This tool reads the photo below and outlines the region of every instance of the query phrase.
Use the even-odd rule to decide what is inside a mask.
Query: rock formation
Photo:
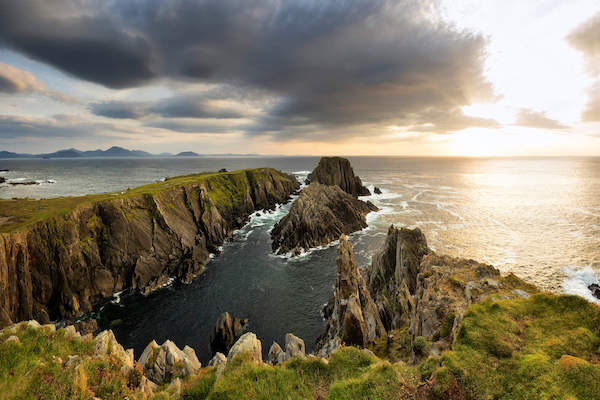
[[[386,334],[386,330],[380,318],[377,307],[370,295],[365,282],[360,274],[355,260],[351,243],[342,235],[338,246],[337,265],[337,276],[333,296],[324,310],[324,315],[327,320],[327,331],[318,341],[319,354],[326,355],[342,344],[365,346],[368,342]]]
[[[273,251],[279,254],[286,254],[290,252],[294,255],[299,255],[301,251],[327,244],[338,239],[341,234],[349,234],[367,227],[365,216],[370,212],[378,210],[372,203],[359,200],[345,192],[337,186],[329,186],[318,183],[311,183],[293,203],[288,214],[275,225],[271,233]]]
[[[286,350],[284,352],[277,342],[273,342],[268,354],[268,362],[275,365],[283,362],[295,357],[306,358],[305,349],[305,345],[303,340],[290,333],[287,333],[285,339],[285,346]]]
[[[175,378],[195,375],[201,367],[201,365],[197,358],[194,350],[187,345],[181,351],[172,341],[168,340],[159,346],[154,340],[148,345],[142,354],[138,362],[142,366],[144,375],[155,383],[159,385],[170,382]]]
[[[589,284],[588,288],[591,292],[593,296],[599,299],[600,299],[600,285],[594,283],[590,285]]]
[[[216,253],[223,241],[244,224],[250,214],[286,201],[300,187],[296,178],[272,169],[256,169],[219,174],[210,174],[187,177],[184,184],[171,184],[168,179],[158,190],[138,191],[97,201],[81,202],[71,211],[36,222],[9,233],[0,233],[0,327],[8,325],[15,321],[34,318],[44,321],[73,318],[91,310],[94,303],[130,287],[138,292],[147,293],[163,285],[171,278],[187,281],[202,271],[211,253]]]
[[[353,169],[348,159],[340,157],[322,157],[319,162],[318,166],[308,175],[307,183],[316,182],[326,185],[336,185],[346,192],[354,196],[367,196],[371,194],[369,190],[363,186],[360,178],[354,175]]]
[[[224,312],[219,318],[213,328],[210,338],[210,349],[212,354],[221,353],[227,354],[237,337],[238,337],[247,321],[236,318],[232,318],[228,312]]]
[[[501,276],[500,272],[492,266],[469,260],[437,255],[429,249],[424,234],[418,229],[396,228],[391,225],[383,249],[374,256],[371,265],[364,271],[369,291],[377,304],[381,319],[387,322],[387,329],[394,329],[407,325],[412,338],[422,336],[433,342],[440,341],[450,344],[468,306],[474,302],[480,302],[487,298],[502,299],[525,297],[538,292],[535,287],[524,282],[512,274]]]
[[[382,194],[382,192],[380,188],[375,186],[374,189],[374,193],[377,194]]]
[[[260,340],[258,340],[255,334],[251,332],[247,332],[238,339],[230,350],[227,357],[227,362],[229,362],[238,355],[243,354],[248,354],[251,360],[257,363],[262,363],[262,348]]]
[[[124,350],[124,348],[119,344],[111,330],[105,330],[98,334],[94,339],[94,356],[103,356],[109,354],[119,359],[123,363],[122,372],[126,373],[130,371],[134,368],[134,356],[133,349]]]

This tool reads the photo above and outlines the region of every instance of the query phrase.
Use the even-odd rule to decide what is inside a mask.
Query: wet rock
[[[375,185],[374,189],[374,193],[377,194],[382,194],[382,192],[379,187],[376,187]]]
[[[327,322],[327,332],[319,338],[317,345],[320,355],[328,355],[343,343],[350,345],[363,346],[376,338],[386,334],[386,330],[380,318],[378,309],[368,292],[366,284],[359,271],[355,260],[351,243],[342,234],[337,253],[337,276],[334,288],[334,293],[329,306],[324,312]]]
[[[181,351],[172,341],[168,340],[159,346],[154,340],[148,345],[142,354],[138,362],[142,366],[145,376],[155,383],[159,385],[169,382],[176,377],[184,377],[190,375],[195,375],[201,367],[201,365],[196,356],[195,351],[186,345]]]
[[[363,196],[370,195],[370,191],[362,185],[361,179],[355,175],[352,167],[348,159],[340,157],[322,157],[317,166],[308,176],[307,181],[311,183],[316,182],[326,185],[333,185],[338,186],[344,191],[354,196]]]
[[[288,214],[275,225],[271,233],[273,251],[279,254],[286,254],[291,252],[293,256],[301,253],[301,251],[324,245],[338,239],[341,234],[349,234],[367,227],[366,216],[369,212],[378,210],[372,203],[359,200],[335,186],[329,186],[318,183],[311,183],[293,203]]]
[[[3,183],[7,182],[5,181],[7,180],[3,177],[0,177],[0,184]]]
[[[219,317],[214,326],[210,336],[210,349],[213,355],[219,352],[227,354],[229,350],[235,341],[235,340],[241,333],[248,321],[244,319],[232,318],[228,312],[225,312]]]
[[[591,292],[593,296],[599,299],[600,299],[600,285],[594,283],[590,285],[589,284],[588,288]]]
[[[247,332],[238,339],[230,350],[227,358],[228,362],[232,360],[236,355],[242,354],[248,354],[251,360],[257,363],[262,363],[262,349],[260,340],[258,340],[255,334],[251,332]]]

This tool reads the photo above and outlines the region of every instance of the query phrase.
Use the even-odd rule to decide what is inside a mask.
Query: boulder
[[[299,196],[293,203],[288,214],[275,225],[271,233],[273,251],[279,254],[286,254],[291,252],[292,256],[298,255],[304,250],[328,244],[333,241],[338,239],[341,234],[349,234],[367,227],[366,216],[369,212],[378,210],[372,203],[359,200],[336,186],[329,186],[318,183],[312,183],[303,190]]]
[[[285,360],[295,357],[305,358],[306,354],[305,353],[305,345],[303,340],[290,333],[287,333],[285,339],[285,348],[286,346],[285,355]]]
[[[274,341],[269,351],[267,361],[272,364],[274,365],[279,364],[285,361],[286,360],[285,356],[287,356],[278,343]]]
[[[4,343],[13,344],[19,344],[21,343],[19,337],[14,335],[11,335],[6,339]]]
[[[76,337],[80,337],[80,333],[75,329],[75,326],[71,325],[69,325],[64,327],[64,333],[66,338],[71,339],[75,338]]]
[[[337,267],[337,276],[333,296],[324,310],[324,315],[327,320],[327,332],[319,338],[317,345],[319,355],[326,356],[332,352],[343,343],[359,346],[363,346],[381,336],[386,335],[386,330],[380,318],[378,309],[369,292],[366,284],[357,267],[351,243],[342,235],[338,246]]]
[[[227,363],[227,358],[223,353],[217,352],[209,362],[208,366],[210,367],[214,366],[218,367]]]
[[[7,182],[5,181],[7,180],[3,177],[0,177],[0,184],[3,183]]]
[[[96,320],[94,319],[89,319],[87,320],[78,322],[75,324],[75,328],[81,335],[85,335],[89,333],[94,334],[98,329],[98,325]]]
[[[355,175],[352,167],[348,159],[340,157],[322,157],[317,166],[307,177],[307,183],[317,182],[326,185],[333,185],[338,186],[344,191],[354,196],[361,196],[370,195],[370,191],[362,185],[361,179]]]
[[[227,361],[229,362],[238,355],[243,354],[248,354],[251,360],[257,363],[262,363],[262,349],[260,340],[258,340],[255,334],[251,332],[247,332],[238,339],[230,350],[228,354]]]
[[[115,356],[123,363],[123,371],[128,372],[132,370],[134,366],[134,355],[132,349],[126,351],[117,341],[112,330],[106,330],[99,333],[94,339],[94,356],[104,356],[108,354]]]
[[[210,350],[213,355],[219,352],[226,354],[229,350],[247,322],[245,319],[232,318],[228,312],[224,312],[217,320],[210,336]]]
[[[146,348],[142,354],[138,362],[143,368],[144,375],[155,383],[159,385],[169,382],[176,377],[184,377],[190,375],[195,375],[202,366],[199,362],[193,349],[186,345],[181,351],[171,340],[167,340],[160,346],[153,340]]]
[[[377,194],[382,194],[382,192],[379,187],[376,187],[375,185],[374,189],[374,193]]]

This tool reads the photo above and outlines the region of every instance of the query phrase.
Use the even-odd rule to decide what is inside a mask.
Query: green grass
[[[474,399],[600,399],[600,308],[577,296],[558,296],[539,294],[529,299],[494,302],[489,301],[471,306],[463,321],[453,351],[442,354],[442,364],[462,382]]]
[[[26,199],[0,200],[0,233],[17,231],[40,221],[66,214],[76,208],[111,199],[137,198],[147,195],[154,195],[175,187],[196,184],[205,184],[210,190],[209,195],[214,204],[223,204],[231,206],[241,199],[248,187],[248,180],[246,171],[255,171],[251,175],[254,179],[256,175],[269,170],[265,168],[242,170],[220,173],[209,172],[168,178],[164,181],[146,185],[123,191],[75,197],[62,197],[38,200]]]

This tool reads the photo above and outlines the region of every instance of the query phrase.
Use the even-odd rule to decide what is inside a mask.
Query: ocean
[[[359,265],[369,264],[372,255],[382,244],[390,224],[422,228],[431,248],[437,252],[490,263],[505,273],[512,272],[545,290],[577,294],[595,302],[586,286],[600,277],[600,158],[449,158],[349,157],[356,172],[370,189],[380,187],[383,194],[367,197],[381,209],[368,216],[369,228],[351,235]],[[335,244],[292,259],[271,255],[269,231],[290,207],[287,203],[271,213],[257,215],[224,246],[222,253],[211,260],[204,273],[188,284],[172,284],[146,297],[124,294],[103,306],[98,315],[103,327],[111,326],[118,339],[126,348],[134,347],[137,359],[149,341],[171,339],[179,346],[191,345],[205,364],[210,357],[208,343],[210,332],[218,316],[226,310],[236,317],[249,318],[249,329],[258,335],[266,352],[274,339],[282,344],[286,333],[291,332],[305,340],[308,351],[313,350],[316,338],[326,329],[320,311],[331,295],[336,271]],[[229,170],[257,167],[272,167],[294,174],[302,181],[316,165],[319,157],[238,157],[220,158],[200,157],[194,158],[75,159],[36,159],[0,160],[0,169],[11,170],[0,174],[8,180],[35,180],[43,183],[27,186],[0,185],[0,198],[28,197],[35,198],[78,195],[116,191],[157,181],[166,177],[225,168]]]

